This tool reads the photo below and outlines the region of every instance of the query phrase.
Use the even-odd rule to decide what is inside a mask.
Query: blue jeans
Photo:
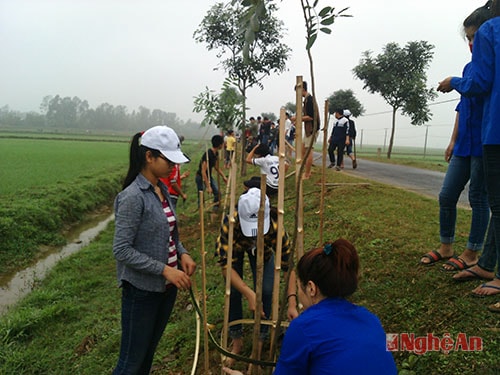
[[[488,200],[492,214],[491,217],[484,250],[478,262],[481,267],[489,271],[494,271],[495,265],[497,266],[496,278],[500,278],[500,145],[483,145],[483,155],[485,178],[486,186],[488,194]]]
[[[211,175],[210,178],[210,184],[212,189],[213,195],[213,201],[216,205],[219,201],[219,190],[215,180]],[[203,179],[201,175],[196,174],[196,178],[195,179],[198,191],[204,191],[205,189],[205,185],[203,181]],[[198,193],[198,207],[199,205],[199,195]]]
[[[460,195],[470,179],[469,192],[469,202],[472,209],[472,218],[470,227],[469,236],[466,248],[474,251],[478,251],[482,249],[485,235],[487,229],[489,218],[489,210],[484,178],[483,161],[481,157],[461,157],[453,155],[450,161],[439,196],[440,212],[439,216],[440,220],[440,237],[441,243],[450,244],[454,242],[457,211],[457,203]]]
[[[264,263],[264,269],[262,291],[262,306],[267,320],[271,316],[272,301],[272,296],[274,281],[274,255],[273,253],[268,261]],[[229,315],[229,322],[242,319],[243,315],[242,308],[242,296],[240,292],[233,287],[231,287]],[[250,249],[247,253],[249,256],[249,262],[252,270],[254,291],[256,286],[256,248],[253,253]],[[242,324],[238,324],[230,327],[229,334],[232,339],[242,337]],[[232,267],[243,280],[243,269],[244,257],[241,257],[238,261],[234,262]],[[265,339],[269,330],[269,326],[265,325],[261,325],[261,339]]]
[[[118,363],[112,375],[145,375],[149,374],[152,363],[155,350],[167,324],[175,302],[177,292],[177,288],[173,286],[163,293],[145,291],[136,288],[128,282],[124,282],[122,293],[122,309],[121,316],[122,334],[120,352]]]

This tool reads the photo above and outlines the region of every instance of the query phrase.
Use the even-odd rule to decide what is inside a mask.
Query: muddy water
[[[66,236],[68,243],[66,246],[54,249],[41,259],[35,264],[14,274],[0,278],[0,315],[6,312],[8,308],[25,296],[31,291],[36,281],[43,279],[49,270],[59,261],[75,253],[87,245],[103,230],[114,217],[108,212],[96,215],[96,216],[73,228]]]

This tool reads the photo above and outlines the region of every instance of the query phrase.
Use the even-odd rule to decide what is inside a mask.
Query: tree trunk
[[[242,147],[240,155],[241,159],[240,161],[241,169],[241,175],[242,177],[246,176],[246,161],[245,163],[246,155],[246,138],[245,134],[246,128],[246,87],[244,87],[240,89],[241,94],[243,97],[243,115],[242,122],[240,127],[241,133],[240,137],[241,141],[241,147]]]
[[[390,159],[391,157],[392,150],[394,141],[395,131],[395,123],[397,108],[395,107],[393,107],[392,120],[392,127],[389,145],[387,154],[387,158]]]

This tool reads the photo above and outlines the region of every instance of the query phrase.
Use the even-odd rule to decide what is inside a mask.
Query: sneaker
[[[329,168],[333,168],[334,166],[334,164],[332,163],[327,167]]]
[[[342,169],[338,166],[335,167],[336,171],[340,171]]]
[[[357,168],[357,163],[356,159],[352,161],[352,168],[355,169]]]

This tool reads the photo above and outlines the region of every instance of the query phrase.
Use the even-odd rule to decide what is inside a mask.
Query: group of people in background
[[[287,111],[286,115],[286,119],[283,126],[278,122],[271,121],[267,116],[262,117],[258,115],[257,119],[253,116],[249,118],[249,122],[244,132],[244,136],[246,137],[246,152],[250,152],[253,147],[258,144],[268,145],[271,155],[274,155],[278,148],[279,144],[279,135],[280,129],[284,129],[285,133],[285,138],[289,145],[292,146],[295,138],[295,124],[290,119],[290,115]]]
[[[480,280],[481,284],[472,291],[472,296],[483,297],[500,295],[500,102],[500,1],[492,0],[472,13],[463,21],[463,27],[472,55],[472,60],[463,68],[462,77],[449,77],[440,82],[437,90],[445,93],[455,90],[461,94],[461,99],[456,108],[456,117],[454,130],[445,157],[449,165],[439,197],[440,209],[440,247],[423,255],[419,263],[429,266],[444,260],[442,270],[456,272],[452,278],[456,281]],[[454,241],[458,199],[467,182],[470,182],[469,197],[472,213],[468,242],[460,255],[456,255],[452,247]],[[500,301],[488,306],[489,311],[500,313]]]

